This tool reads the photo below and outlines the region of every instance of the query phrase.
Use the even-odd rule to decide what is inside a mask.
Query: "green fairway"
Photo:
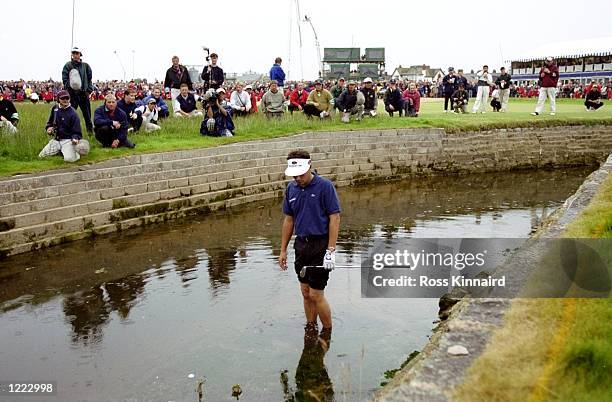
[[[496,113],[456,115],[443,113],[442,99],[423,99],[419,118],[396,117],[391,118],[384,112],[382,100],[379,104],[379,115],[375,118],[365,118],[360,122],[342,123],[337,115],[330,120],[308,120],[302,114],[287,115],[280,121],[269,121],[260,115],[234,119],[236,127],[236,136],[232,138],[222,138],[202,137],[199,133],[201,119],[187,120],[172,118],[161,121],[162,131],[149,134],[142,131],[129,136],[138,146],[134,149],[103,149],[93,137],[87,137],[91,143],[91,153],[76,163],[84,164],[125,155],[195,148],[208,147],[231,142],[278,137],[309,131],[375,129],[430,127],[444,128],[450,132],[510,127],[576,125],[612,124],[612,104],[596,112],[586,112],[580,100],[557,100],[557,116],[548,116],[548,103],[542,115],[535,117],[530,115],[535,105],[535,99],[514,99],[510,101],[509,113]],[[41,171],[69,166],[60,156],[38,160],[37,155],[49,139],[44,129],[51,105],[45,104],[16,103],[21,118],[18,135],[0,134],[0,177],[21,173]],[[92,112],[99,104],[92,104]]]

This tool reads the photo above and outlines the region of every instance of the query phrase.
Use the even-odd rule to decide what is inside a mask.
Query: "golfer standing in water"
[[[284,219],[282,229],[282,239],[279,263],[282,270],[287,270],[287,247],[294,230],[297,236],[294,243],[295,255],[295,270],[299,280],[307,323],[306,330],[318,328],[316,316],[320,318],[324,331],[331,332],[332,323],[330,307],[324,295],[324,290],[328,281],[330,271],[335,268],[335,250],[340,221],[340,204],[333,184],[328,180],[311,171],[310,153],[302,150],[289,152],[287,159],[288,165],[284,173],[295,180],[287,185],[283,206]],[[303,267],[308,267],[303,276],[299,274]]]

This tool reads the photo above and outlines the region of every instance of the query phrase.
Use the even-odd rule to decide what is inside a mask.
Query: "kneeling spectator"
[[[493,109],[494,112],[499,112],[501,109],[500,93],[499,89],[495,88],[492,92],[491,96],[492,100],[491,100],[490,104]]]
[[[463,84],[459,84],[459,88],[452,93],[451,97],[453,104],[454,113],[467,113],[467,107],[469,99],[469,95],[465,88]]]
[[[213,136],[217,137],[222,136],[233,137],[234,124],[230,113],[223,105],[223,98],[225,91],[222,87],[216,90],[212,89],[209,90],[204,97],[206,112],[206,116],[201,123],[200,132],[203,135]]]
[[[356,83],[351,80],[348,84],[348,88],[343,92],[336,101],[337,103],[338,109],[342,111],[342,122],[349,123],[351,115],[356,115],[357,122],[362,119],[364,112],[364,108],[365,98],[361,92],[356,89]]]
[[[230,97],[230,105],[233,111],[233,114],[237,116],[244,116],[249,114],[251,109],[251,98],[250,94],[245,91],[243,91],[243,87],[242,83],[238,83],[235,88]]]
[[[160,110],[155,99],[151,97],[148,101],[142,112],[142,116],[145,127],[145,131],[148,132],[156,131],[161,129],[161,126],[158,125],[158,122]]]
[[[389,81],[389,87],[388,87],[384,97],[385,110],[388,112],[390,117],[394,117],[392,116],[396,110],[401,118],[404,108],[401,91],[397,87],[395,78]]]
[[[60,154],[61,152],[65,162],[75,162],[79,160],[81,155],[88,155],[90,147],[87,140],[82,139],[82,134],[80,120],[75,110],[70,103],[70,96],[68,91],[63,90],[58,93],[59,104],[53,106],[46,126],[46,132],[53,137],[39,154],[39,158]]]
[[[150,99],[154,99],[156,101],[156,105],[158,109],[158,115],[160,119],[163,119],[169,117],[169,109],[162,96],[161,95],[161,89],[157,87],[153,89],[151,96],[145,98],[144,101],[145,104],[148,104]]]
[[[117,107],[117,102],[114,95],[110,94],[105,97],[105,101],[103,105],[97,108],[94,114],[94,130],[96,139],[105,147],[117,148],[122,146],[130,148],[134,148],[135,144],[128,139],[128,129],[129,125],[126,114],[122,110]]]
[[[361,91],[365,98],[364,109],[364,113],[373,117],[377,116],[377,101],[376,92],[373,86],[373,81],[369,76],[363,80],[363,85]]]
[[[305,105],[308,99],[308,93],[304,89],[304,84],[300,82],[295,90],[291,92],[290,97],[290,103],[288,109],[291,114],[295,111],[303,111]]]
[[[277,82],[273,80],[270,82],[269,89],[263,96],[261,100],[260,105],[261,112],[265,114],[269,118],[275,117],[280,119],[284,113],[285,101],[284,94],[279,90]]]
[[[417,117],[420,109],[420,94],[416,87],[416,83],[410,83],[408,87],[404,92],[402,96],[403,98],[405,110],[405,117]]]
[[[304,108],[304,113],[309,117],[316,116],[322,119],[330,116],[332,109],[333,111],[332,98],[332,94],[327,89],[323,88],[323,82],[319,78],[315,83],[314,89],[309,94],[307,102]]]
[[[600,108],[605,105],[601,100],[601,93],[599,89],[598,85],[593,85],[590,91],[586,95],[584,104],[587,111],[593,111]]]
[[[4,131],[13,134],[18,132],[16,127],[19,120],[19,116],[17,111],[13,103],[9,100],[4,98],[4,93],[0,89],[0,132]]]
[[[179,105],[179,109],[174,113],[175,117],[184,117],[186,118],[202,116],[203,115],[201,111],[197,110],[197,105],[196,103],[200,96],[195,95],[189,91],[187,84],[181,84],[180,90],[180,94],[177,96],[176,101]]]
[[[125,93],[123,98],[117,102],[117,107],[123,111],[127,115],[129,124],[128,132],[134,131],[138,131],[141,127],[143,122],[142,114],[143,108],[138,108],[143,105],[136,103],[136,91],[133,89],[128,89]]]

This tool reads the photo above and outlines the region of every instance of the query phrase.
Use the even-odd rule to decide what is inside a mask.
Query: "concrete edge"
[[[436,327],[430,339],[418,356],[408,363],[391,381],[375,394],[374,401],[450,401],[456,388],[462,383],[468,370],[474,362],[485,351],[492,332],[503,325],[503,319],[511,304],[511,299],[463,299],[451,308],[449,318]],[[583,183],[572,196],[550,216],[534,234],[532,238],[551,238],[558,237],[568,225],[587,207],[601,185],[612,171],[612,153],[598,170],[589,175]],[[468,349],[469,354],[462,356],[450,356],[446,349],[453,344],[460,344]]]

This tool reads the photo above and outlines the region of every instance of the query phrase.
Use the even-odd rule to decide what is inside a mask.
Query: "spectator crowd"
[[[0,131],[16,133],[20,116],[12,102],[52,103],[46,128],[51,140],[40,153],[40,157],[62,154],[66,161],[73,162],[89,152],[89,142],[82,137],[80,116],[75,112],[80,108],[85,128],[104,147],[136,147],[135,143],[129,138],[130,133],[143,129],[147,132],[162,130],[164,118],[202,119],[199,133],[210,136],[233,136],[235,132],[234,117],[261,114],[270,119],[280,119],[286,114],[303,113],[307,118],[328,119],[337,114],[342,122],[377,117],[379,98],[384,102],[384,110],[391,116],[419,117],[421,98],[444,97],[444,112],[467,113],[469,101],[473,99],[472,113],[485,113],[489,104],[495,112],[507,112],[509,98],[539,98],[533,116],[541,112],[545,100],[549,98],[551,115],[555,113],[555,98],[584,98],[586,111],[594,111],[603,106],[602,99],[612,99],[612,82],[605,83],[593,82],[587,85],[571,81],[560,84],[557,67],[550,57],[541,68],[539,82],[518,85],[502,66],[499,73],[491,73],[486,65],[468,79],[461,69],[448,68],[448,73],[435,82],[411,81],[391,78],[385,80],[368,77],[358,82],[341,77],[335,81],[318,79],[310,82],[286,81],[280,56],[275,59],[269,74],[269,80],[249,82],[227,82],[217,54],[211,53],[201,74],[201,82],[193,82],[186,67],[180,64],[179,57],[173,56],[163,82],[131,81],[105,81],[93,80],[92,68],[82,60],[82,49],[72,48],[70,60],[62,68],[62,81],[0,81]],[[92,114],[91,101],[104,101]]]

